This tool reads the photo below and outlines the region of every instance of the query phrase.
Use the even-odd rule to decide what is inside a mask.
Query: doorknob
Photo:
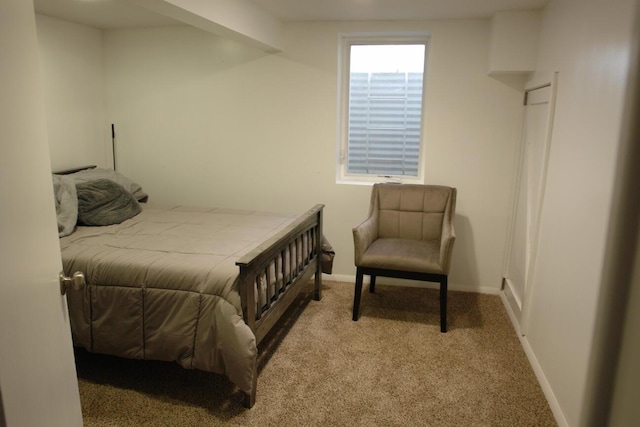
[[[60,272],[59,277],[61,295],[65,295],[68,288],[70,287],[74,290],[78,291],[83,290],[86,284],[84,274],[80,271],[76,271],[71,278],[64,274],[64,272]]]

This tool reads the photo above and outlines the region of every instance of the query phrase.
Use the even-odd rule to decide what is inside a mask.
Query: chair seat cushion
[[[436,240],[425,241],[393,238],[381,238],[374,241],[367,249],[363,255],[358,267],[376,268],[414,272],[437,274],[446,274],[439,262],[440,254],[440,242]]]

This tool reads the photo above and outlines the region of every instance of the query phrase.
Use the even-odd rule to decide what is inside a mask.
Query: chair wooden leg
[[[376,276],[374,275],[370,275],[370,282],[369,291],[370,293],[374,293],[375,289],[376,280]]]
[[[357,268],[354,299],[353,308],[353,321],[357,321],[359,316],[359,309],[362,290],[363,278],[363,273],[361,269]]]
[[[448,279],[446,275],[441,279],[440,288],[440,304],[441,326],[441,332],[446,334],[447,330],[447,299]]]

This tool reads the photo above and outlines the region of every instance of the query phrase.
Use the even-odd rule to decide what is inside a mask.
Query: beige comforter
[[[257,354],[255,337],[243,320],[240,296],[236,287],[238,268],[235,263],[241,256],[291,222],[295,217],[244,211],[174,207],[161,207],[143,204],[143,212],[120,224],[102,227],[79,227],[71,235],[60,239],[65,274],[84,271],[88,285],[84,291],[67,293],[74,344],[90,351],[130,358],[175,361],[184,367],[225,374],[246,393],[251,392],[253,369]]]

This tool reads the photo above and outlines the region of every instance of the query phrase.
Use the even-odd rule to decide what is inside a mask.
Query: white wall
[[[562,421],[572,426],[578,425],[583,398],[594,328],[595,314],[602,274],[606,234],[610,216],[616,157],[619,144],[621,120],[630,47],[634,0],[618,0],[607,2],[596,0],[552,1],[543,11],[538,68],[542,71],[559,71],[558,89],[545,198],[542,212],[539,251],[534,273],[532,298],[527,339],[559,405]]]
[[[337,252],[334,274],[354,276],[352,228],[366,218],[371,187],[335,184],[338,33],[376,31],[429,31],[432,37],[428,60],[426,123],[427,182],[458,187],[457,234],[450,284],[473,289],[497,290],[500,286],[503,252],[510,205],[510,192],[521,122],[521,93],[487,75],[490,20],[465,20],[400,23],[353,23],[285,24],[283,53],[272,55],[187,27],[107,31],[105,37],[106,94],[108,117],[117,126],[120,171],[140,182],[154,201],[300,212],[317,203],[326,203],[325,232]]]
[[[103,167],[111,167],[110,146],[110,130],[105,117],[103,55],[102,42],[102,32],[97,29],[42,15],[36,14],[36,21],[44,88],[48,135],[50,144],[52,169],[56,170],[90,164],[97,164]]]
[[[532,72],[536,69],[540,19],[540,10],[514,11],[499,11],[493,15],[491,21],[491,39],[489,69],[489,73],[524,73]]]

